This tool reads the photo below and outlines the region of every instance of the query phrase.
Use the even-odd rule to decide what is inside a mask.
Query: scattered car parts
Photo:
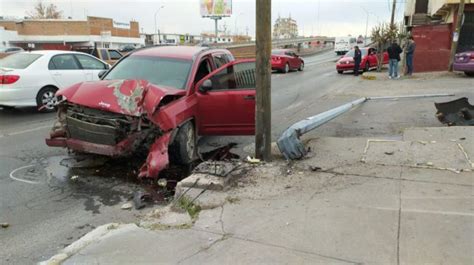
[[[437,110],[436,116],[440,122],[449,126],[464,126],[468,125],[473,126],[474,124],[474,106],[468,103],[468,98],[464,97],[452,101],[440,103],[434,103]]]

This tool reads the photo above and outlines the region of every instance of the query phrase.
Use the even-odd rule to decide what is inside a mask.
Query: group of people
[[[393,40],[391,45],[387,48],[387,52],[389,57],[389,79],[396,79],[400,78],[398,71],[398,65],[401,59],[400,55],[401,55],[403,51],[399,44],[398,44],[396,40]],[[413,37],[409,36],[406,48],[406,75],[411,76],[413,73],[413,56],[416,48],[416,44],[414,41]],[[358,76],[360,68],[360,64],[362,60],[362,53],[358,46],[355,46],[354,57],[353,56],[354,62],[354,75]]]
[[[397,79],[401,76],[398,73],[398,64],[401,59],[400,55],[403,51],[399,45],[396,40],[393,40],[391,46],[387,48],[387,52],[389,57],[389,79]],[[406,48],[406,75],[411,76],[413,73],[413,56],[416,48],[416,44],[414,41],[413,37],[409,36]]]

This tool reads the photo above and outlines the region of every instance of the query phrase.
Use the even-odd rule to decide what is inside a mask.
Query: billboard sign
[[[231,16],[232,12],[232,0],[200,0],[200,8],[201,16],[204,17],[226,17]]]

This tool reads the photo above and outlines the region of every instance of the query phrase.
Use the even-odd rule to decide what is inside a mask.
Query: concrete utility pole
[[[393,0],[392,8],[391,19],[390,25],[393,26],[394,24],[395,17],[396,5],[396,0]]]
[[[458,40],[459,40],[462,23],[464,15],[465,1],[466,0],[460,0],[457,17],[456,26],[455,33],[454,31],[453,38],[451,47],[451,51],[448,69],[451,73],[453,70],[453,65],[458,45]]]
[[[258,0],[256,3],[256,133],[255,137],[256,143],[255,147],[256,157],[265,161],[271,161],[271,66],[270,62],[271,58],[272,39],[271,34],[271,0]]]

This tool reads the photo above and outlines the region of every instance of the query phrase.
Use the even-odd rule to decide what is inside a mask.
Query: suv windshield
[[[167,58],[143,56],[131,56],[124,59],[111,70],[104,78],[104,80],[123,79],[140,79],[145,80],[156,85],[159,85],[171,87],[179,89],[184,89],[191,68],[192,62],[188,60],[184,60]]]
[[[354,49],[350,50],[350,51],[346,53],[344,57],[354,57]],[[368,49],[361,49],[362,57],[363,57],[367,55]]]
[[[0,68],[24,69],[30,65],[36,60],[43,55],[39,54],[25,53],[17,53],[8,56],[2,59],[0,59]]]

